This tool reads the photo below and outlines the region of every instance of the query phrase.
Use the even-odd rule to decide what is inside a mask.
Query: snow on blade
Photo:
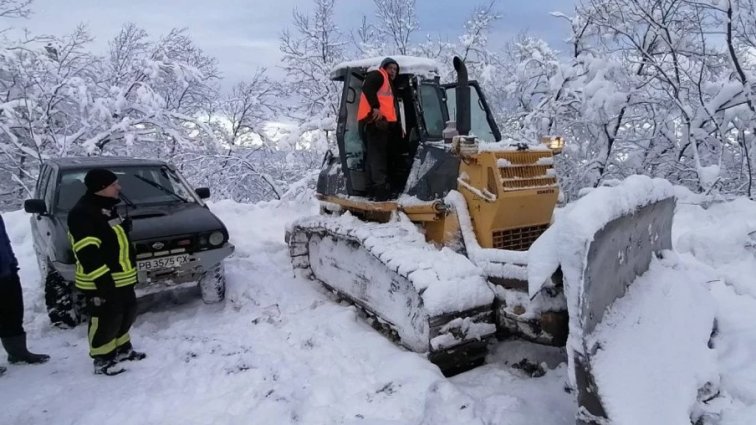
[[[564,209],[555,214],[555,222],[531,247],[527,256],[529,291],[531,296],[537,293],[561,263],[564,274],[569,273],[576,278],[581,273],[587,248],[596,233],[613,220],[622,216],[633,213],[638,207],[675,196],[672,184],[665,180],[639,175],[635,175],[627,178],[615,187],[600,187],[592,190],[582,198],[568,205]],[[575,306],[576,301],[574,297],[568,308]]]
[[[539,264],[533,264],[533,274],[529,275],[529,286],[539,286],[548,276],[537,274],[549,270],[549,266],[544,263],[554,266],[553,255],[558,256],[564,277],[565,285],[564,290],[570,315],[570,335],[568,339],[568,354],[575,350],[582,353],[582,324],[576,322],[582,303],[581,299],[585,297],[582,284],[589,247],[596,233],[613,220],[636,211],[639,207],[674,196],[673,187],[667,180],[653,179],[646,176],[635,175],[629,177],[616,186],[596,188],[577,201],[567,206],[555,224],[557,234],[555,243],[544,245],[538,256],[531,254],[530,259],[539,259]],[[574,360],[570,354],[570,365],[574,364]],[[574,376],[570,376],[574,385]]]
[[[638,207],[650,204],[667,198],[674,197],[673,185],[667,180],[640,175],[634,175],[628,177],[616,186],[596,188],[566,209],[563,229],[568,228],[572,236],[582,240],[590,241],[595,233],[612,220],[627,214],[633,213]]]
[[[674,425],[689,425],[699,390],[710,384],[712,388],[717,388],[719,379],[716,367],[716,352],[708,347],[715,311],[713,300],[707,292],[701,272],[677,261],[674,254],[668,253],[672,259],[653,262],[650,270],[632,285],[625,296],[617,301],[589,338],[588,346],[601,346],[591,363],[598,390],[609,417],[615,425],[657,424]]]
[[[715,371],[713,354],[707,345],[714,320],[713,303],[703,287],[704,279],[677,263],[674,252],[667,251],[667,259],[661,264],[653,258],[653,252],[670,248],[674,190],[668,181],[641,176],[632,176],[615,186],[598,188],[567,207],[559,216],[556,224],[532,250],[529,260],[529,286],[532,294],[559,264],[564,274],[564,284],[570,318],[567,348],[571,382],[578,387],[581,420],[599,422],[607,420],[618,425],[644,423],[689,424],[693,411],[701,388],[716,388],[718,381]]]

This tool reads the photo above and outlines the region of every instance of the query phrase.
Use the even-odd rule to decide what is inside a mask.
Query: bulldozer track
[[[412,351],[424,354],[448,376],[474,367],[484,362],[488,342],[495,334],[492,296],[483,296],[476,304],[462,309],[445,311],[437,306],[430,306],[424,297],[429,289],[419,277],[432,270],[437,273],[444,268],[433,268],[433,257],[438,256],[438,251],[402,223],[375,223],[351,222],[343,218],[322,216],[292,225],[288,238],[293,267],[300,276],[319,283],[335,297],[355,305],[370,325],[393,342]],[[421,252],[426,261],[395,261],[416,258]],[[482,277],[478,276],[483,289],[490,293]],[[456,253],[459,262],[467,262],[466,258]],[[447,280],[458,280],[459,276],[446,276]],[[452,301],[457,294],[450,293],[447,297]],[[449,262],[449,258],[436,258],[436,260]]]

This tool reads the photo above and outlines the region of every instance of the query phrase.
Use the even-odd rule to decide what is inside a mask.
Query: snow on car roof
[[[66,157],[50,158],[45,162],[56,165],[60,168],[64,169],[75,168],[104,167],[120,166],[139,165],[157,166],[166,165],[164,161],[160,160],[129,157],[105,156],[94,156],[90,157]]]
[[[388,56],[395,60],[398,64],[402,74],[413,74],[426,76],[431,78],[439,74],[440,67],[437,61],[428,58],[402,55]],[[349,61],[342,62],[334,66],[330,74],[331,79],[336,80],[340,80],[343,76],[347,68],[361,68],[367,71],[377,69],[381,63],[387,56],[372,57]]]

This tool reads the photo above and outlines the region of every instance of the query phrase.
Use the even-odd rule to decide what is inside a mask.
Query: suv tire
[[[217,303],[223,301],[225,297],[226,282],[225,279],[225,273],[223,261],[205,272],[203,276],[199,280],[199,286],[203,302],[207,304]]]
[[[47,263],[43,270],[45,293],[45,299],[48,315],[52,324],[57,327],[64,328],[72,328],[86,321],[86,312],[85,297],[76,290],[73,283],[65,280],[56,270]]]

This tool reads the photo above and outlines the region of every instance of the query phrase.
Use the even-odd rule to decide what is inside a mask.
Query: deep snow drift
[[[573,424],[576,410],[575,396],[564,389],[568,384],[565,356],[560,350],[512,341],[494,344],[485,366],[448,379],[421,356],[396,347],[361,320],[353,307],[339,304],[312,283],[293,277],[283,236],[286,224],[298,217],[318,212],[315,203],[277,202],[247,205],[223,201],[210,206],[227,223],[237,252],[227,262],[228,291],[225,305],[205,305],[197,300],[153,310],[140,316],[131,336],[136,346],[149,354],[145,361],[128,364],[129,372],[115,377],[93,376],[87,350],[85,327],[62,331],[49,327],[30,237],[28,215],[18,211],[3,214],[19,260],[26,304],[25,324],[31,349],[50,354],[53,360],[42,366],[12,366],[0,380],[0,424],[222,424],[508,424]],[[682,190],[672,234],[677,256],[657,264],[643,278],[644,288],[663,281],[672,295],[688,296],[684,285],[697,285],[690,302],[708,304],[718,319],[719,331],[714,340],[715,372],[719,377],[720,395],[704,407],[712,424],[741,425],[756,423],[756,278],[756,203],[742,199],[701,208],[696,197]],[[535,351],[547,367],[547,375],[533,379],[512,365]],[[641,339],[634,343],[663,350],[664,345]],[[657,380],[663,380],[667,370],[645,370]],[[657,302],[651,310],[665,307],[658,297],[644,302]],[[672,409],[674,404],[661,402],[653,408]],[[661,416],[676,417],[675,412],[663,411]],[[637,418],[648,418],[650,411],[643,411]],[[646,338],[664,338],[636,332]],[[654,292],[644,291],[637,300]]]

